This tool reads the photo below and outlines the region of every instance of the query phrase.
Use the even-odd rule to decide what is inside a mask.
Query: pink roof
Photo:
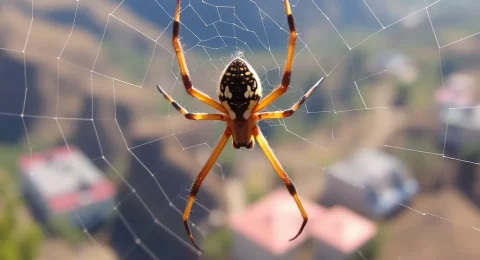
[[[299,211],[293,199],[286,189],[278,189],[256,203],[243,212],[239,214],[232,216],[230,223],[231,228],[259,245],[272,252],[279,255],[284,253],[302,243],[308,236],[309,230],[312,226],[313,221],[317,219],[323,219],[326,212],[324,208],[302,198],[302,202],[309,217],[309,221],[303,232],[299,237],[292,241],[288,241],[297,234],[303,220]]]
[[[333,206],[328,212],[325,217],[325,218],[313,220],[311,224],[311,233],[313,237],[336,248],[342,252],[348,254],[352,253],[371,239],[377,233],[377,226],[371,221],[343,207],[337,206]]]
[[[438,88],[435,94],[435,99],[438,104],[444,104],[452,106],[473,106],[475,103],[474,96],[477,85],[474,78],[468,74],[461,73],[457,73],[449,76],[444,85],[444,87]]]
[[[98,202],[103,201],[109,199],[115,195],[115,187],[109,180],[105,180],[97,183],[92,186],[90,190],[83,194],[77,192],[73,192],[65,194],[59,195],[48,200],[48,204],[51,209],[54,213],[61,213],[70,211],[81,207],[92,202]]]
[[[469,94],[462,90],[458,88],[450,88],[444,87],[446,88],[440,88],[436,91],[434,96],[437,103],[439,104],[443,104],[457,106],[467,106],[472,105],[473,101],[471,100],[472,98]]]
[[[71,152],[72,153],[78,152],[78,149],[74,146],[63,146],[52,149],[52,150],[41,153],[31,153],[33,154],[28,153],[21,156],[19,160],[20,166],[22,168],[27,168],[31,166],[36,163],[38,163],[44,161],[46,157],[51,156],[51,157],[60,156],[69,156]]]

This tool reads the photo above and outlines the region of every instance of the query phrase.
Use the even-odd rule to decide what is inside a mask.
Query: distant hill
[[[163,78],[162,84],[174,86],[171,74],[172,63],[158,58],[150,63],[151,72],[145,76],[145,70],[140,71],[145,87],[141,88],[121,81],[133,81],[139,77],[130,71],[138,67],[131,65],[136,57],[142,62],[151,61],[142,47],[143,37],[133,30],[129,31],[121,22],[109,21],[107,37],[101,40],[108,15],[117,6],[110,2],[80,2],[73,32],[72,24],[77,2],[52,0],[34,3],[34,18],[31,26],[31,1],[7,1],[0,5],[0,102],[0,125],[8,130],[0,133],[0,145],[25,145],[25,152],[29,151],[29,144],[35,153],[51,146],[68,144],[77,146],[119,185],[121,191],[117,199],[123,203],[120,210],[140,235],[142,228],[149,228],[152,233],[150,238],[144,237],[143,242],[149,246],[154,254],[160,257],[166,252],[160,247],[156,247],[155,243],[161,241],[170,248],[175,255],[186,257],[196,255],[162,228],[152,228],[153,219],[144,206],[154,212],[157,219],[177,234],[185,234],[177,213],[165,200],[159,200],[165,197],[143,165],[148,165],[165,190],[168,197],[180,208],[179,194],[185,191],[199,166],[190,158],[192,152],[182,151],[177,141],[167,146],[159,142],[153,142],[144,149],[133,149],[131,154],[125,145],[132,148],[172,134],[172,129],[185,127],[185,119],[177,114],[167,119],[166,114],[170,106],[158,93],[154,86]],[[129,231],[118,217],[114,222],[110,244],[124,257],[124,250],[135,244]],[[143,32],[158,36],[163,29],[157,28],[133,15],[126,8],[118,8],[115,14],[132,23]],[[221,198],[220,190],[211,184],[204,185],[200,198],[206,207],[213,209],[218,202],[211,197]],[[137,189],[146,204],[127,199],[132,193],[130,185]],[[128,252],[130,259],[143,259],[147,256],[143,250]],[[205,138],[205,129],[183,139]],[[159,39],[158,44],[170,47],[170,42]],[[121,33],[122,41],[115,41],[115,33]],[[195,214],[202,219],[208,213]],[[117,172],[102,158],[102,154]],[[26,45],[25,57],[21,50]],[[132,154],[140,157],[140,163]],[[112,217],[119,216],[113,210]],[[144,183],[155,184],[150,187]],[[26,117],[22,119],[23,110]],[[26,126],[28,137],[24,131]]]

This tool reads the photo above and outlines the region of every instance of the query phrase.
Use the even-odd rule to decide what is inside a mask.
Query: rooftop
[[[286,189],[278,189],[262,199],[242,213],[234,215],[231,219],[230,225],[232,229],[239,233],[275,254],[280,255],[301,244],[308,236],[308,230],[311,226],[311,221],[306,227],[302,234],[293,241],[288,241],[298,232],[303,220],[299,211],[293,199]],[[309,221],[325,217],[326,210],[322,207],[306,200],[302,200],[303,205],[308,213]]]
[[[476,104],[475,95],[475,90],[477,86],[474,78],[467,74],[461,73],[457,73],[448,77],[445,83],[444,87],[438,88],[435,94],[435,100],[438,104],[442,105],[446,105],[450,107],[464,107],[473,106]]]
[[[296,233],[302,222],[302,219],[298,209],[292,198],[286,190],[282,189],[278,189],[255,204],[242,213],[234,215],[231,219],[230,225],[232,229],[276,255],[280,255],[287,252],[301,244],[310,236],[319,239],[345,253],[349,253],[361,246],[368,241],[376,234],[377,230],[376,224],[341,206],[334,206],[330,210],[307,200],[303,199],[302,202],[309,217],[309,221],[303,233],[295,240],[289,241]]]
[[[54,212],[61,212],[69,210],[79,205],[87,204],[92,201],[101,201],[114,195],[114,187],[103,175],[101,171],[78,149],[72,146],[67,147],[59,147],[42,153],[26,154],[20,158],[20,168],[26,179],[33,183],[38,191],[48,202]]]
[[[311,233],[313,237],[326,243],[348,255],[352,253],[369,241],[377,232],[377,226],[371,221],[361,216],[346,208],[339,206],[333,206],[324,217],[325,218],[313,220],[311,224]]]

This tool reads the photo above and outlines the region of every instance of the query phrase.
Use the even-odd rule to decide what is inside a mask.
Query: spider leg
[[[292,115],[311,95],[316,88],[323,82],[324,78],[323,76],[317,83],[308,90],[306,94],[299,99],[290,109],[278,111],[270,112],[262,112],[257,114],[256,117],[257,120],[274,119],[276,119],[288,117]]]
[[[192,82],[190,78],[188,68],[187,66],[179,37],[180,25],[180,0],[177,0],[174,18],[173,27],[173,36],[172,41],[173,45],[176,55],[179,66],[179,69],[182,76],[183,83],[187,93],[192,96],[196,98],[202,102],[210,106],[223,113],[227,113],[226,109],[218,102],[214,100],[206,94],[193,87]]]
[[[252,133],[260,147],[281,179],[284,182],[287,189],[293,198],[303,218],[303,222],[298,232],[290,241],[291,241],[298,237],[302,232],[304,228],[308,221],[308,217],[306,212],[297,194],[297,192],[293,184],[280,164],[276,156],[275,156],[263,134],[257,126],[255,126]]]
[[[296,41],[297,35],[295,27],[293,15],[292,16],[290,5],[288,0],[284,0],[284,5],[290,32],[289,45],[288,44],[287,55],[284,70],[280,86],[276,88],[257,104],[253,111],[253,112],[257,112],[262,110],[274,102],[278,98],[285,93],[290,83],[291,76],[291,72]]]
[[[232,133],[229,127],[227,127],[214,148],[212,153],[202,169],[198,175],[191,189],[190,193],[184,212],[183,217],[183,221],[188,235],[190,239],[195,246],[199,251],[202,251],[195,242],[189,227],[188,223],[188,219],[196,196],[203,181],[206,177],[212,167],[226,144]]]
[[[166,98],[168,102],[172,104],[174,108],[178,110],[181,114],[185,116],[185,118],[192,120],[216,120],[225,121],[227,120],[227,116],[220,114],[198,113],[190,113],[183,107],[174,100],[173,100],[171,96],[166,93],[161,87],[160,85],[157,85],[157,88],[162,95]]]

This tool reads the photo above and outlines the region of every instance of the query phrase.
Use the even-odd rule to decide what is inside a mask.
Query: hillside
[[[142,184],[141,196],[146,199],[146,207],[163,214],[158,215],[159,220],[173,220],[167,203],[159,203],[158,199],[148,200],[162,195],[158,187],[145,188],[144,184],[152,178],[142,175],[129,175],[130,171],[139,172],[138,163],[132,155],[136,154],[147,166],[152,160],[159,165],[169,164],[168,169],[155,173],[172,199],[188,184],[199,166],[196,162],[186,163],[196,151],[184,152],[174,138],[165,139],[171,144],[155,143],[146,147],[155,148],[158,152],[145,154],[139,148],[131,154],[125,145],[132,147],[163,137],[172,136],[173,129],[183,129],[187,127],[183,117],[176,115],[166,116],[169,106],[157,92],[154,87],[162,76],[171,74],[171,64],[158,59],[153,60],[142,88],[122,82],[120,77],[114,80],[112,75],[124,75],[133,54],[146,56],[146,50],[135,49],[136,42],[141,36],[135,31],[125,30],[125,24],[110,22],[107,29],[113,33],[122,32],[122,41],[119,45],[92,32],[92,25],[103,27],[110,11],[117,6],[107,2],[95,4],[82,2],[76,17],[83,17],[83,22],[76,22],[73,32],[71,22],[59,23],[51,19],[50,12],[53,6],[58,13],[75,11],[75,2],[53,1],[35,3],[34,17],[24,56],[22,52],[31,20],[28,2],[13,1],[2,5],[0,9],[0,56],[2,87],[0,119],[2,125],[9,123],[8,131],[1,134],[1,140],[7,140],[13,145],[29,141],[34,152],[53,145],[64,145],[64,137],[68,144],[78,146],[118,183],[121,189],[120,200],[132,192],[124,186]],[[65,252],[63,259],[75,259],[75,253],[63,242],[49,238],[41,252],[40,259],[50,259],[51,252]],[[133,23],[143,32],[159,35],[161,31],[133,16],[126,9],[116,9],[116,15]],[[111,239],[101,239],[101,249],[94,243],[86,243],[81,251],[98,259],[111,259],[101,257],[111,254],[106,246]],[[28,136],[24,133],[21,117],[26,87],[28,87],[24,111]],[[127,208],[139,206],[138,202],[132,204],[125,201],[122,211],[126,216],[135,210]],[[203,188],[221,197],[218,189],[214,189],[211,183],[206,183]],[[158,39],[157,45],[169,46],[170,40]],[[169,76],[164,76],[162,84],[173,85]],[[123,234],[124,225],[120,223],[114,230]],[[150,221],[148,215],[141,215],[141,222]],[[202,195],[204,202],[208,205],[214,203]],[[171,235],[165,233],[161,239],[171,240]],[[119,246],[125,248],[131,244],[120,242]],[[128,50],[129,55],[120,55],[118,51],[124,52]],[[164,181],[165,176],[169,179],[170,186]],[[184,247],[177,242],[173,242],[174,246]],[[107,161],[117,168],[109,167]],[[123,175],[128,179],[122,183]],[[27,75],[24,81],[24,67]],[[168,187],[175,188],[169,192]]]

